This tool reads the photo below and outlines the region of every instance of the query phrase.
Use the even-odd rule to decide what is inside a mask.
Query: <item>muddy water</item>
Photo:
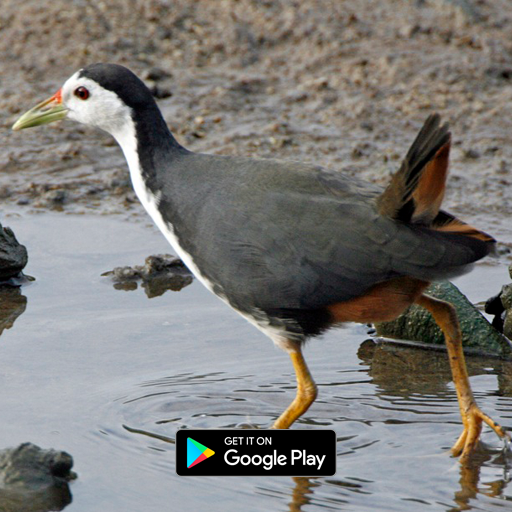
[[[26,441],[71,452],[79,478],[70,485],[74,500],[67,510],[78,512],[96,510],[114,511],[211,510],[227,511],[414,510],[501,510],[512,497],[498,440],[489,431],[484,434],[486,444],[473,468],[462,470],[446,451],[460,432],[458,407],[445,356],[415,351],[367,348],[365,327],[351,326],[334,331],[307,346],[307,358],[320,389],[320,397],[298,426],[302,428],[333,428],[337,434],[337,475],[329,478],[180,478],[174,473],[174,436],[179,427],[231,427],[244,423],[267,428],[294,395],[293,374],[287,356],[197,283],[149,300],[141,289],[129,292],[117,290],[100,274],[117,265],[138,264],[149,254],[169,251],[164,239],[148,223],[109,216],[10,214],[5,220],[28,245],[31,259],[27,270],[37,281],[23,289],[27,307],[0,339],[0,427],[2,448]],[[510,369],[493,360],[470,360],[473,386],[480,404],[506,427],[512,428],[512,393],[508,378]],[[507,277],[502,265],[482,265],[460,283],[474,301],[488,297]]]

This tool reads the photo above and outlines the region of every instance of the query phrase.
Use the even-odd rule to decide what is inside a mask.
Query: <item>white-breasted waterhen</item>
[[[150,91],[130,70],[115,64],[93,64],[73,74],[56,94],[24,114],[13,126],[14,131],[67,118],[108,131],[121,146],[129,166],[132,182],[139,199],[180,257],[201,282],[290,354],[297,377],[297,395],[291,404],[275,422],[274,428],[288,428],[314,402],[318,391],[301,352],[304,341],[341,322],[373,322],[393,319],[414,302],[429,310],[444,333],[464,429],[451,452],[467,459],[478,441],[484,421],[502,438],[507,436],[503,429],[479,409],[473,398],[463,354],[459,324],[453,306],[423,294],[430,282],[460,274],[492,250],[495,239],[440,209],[445,189],[451,137],[447,124],[441,125],[439,115],[430,115],[386,190],[348,176],[317,166],[291,162],[200,154],[188,151],[179,144],[169,130]]]

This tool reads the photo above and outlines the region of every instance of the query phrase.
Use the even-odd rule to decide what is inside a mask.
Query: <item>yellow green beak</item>
[[[67,116],[68,110],[62,103],[61,89],[54,96],[40,103],[22,115],[11,128],[15,131],[35,126],[37,126],[49,123],[63,119]]]

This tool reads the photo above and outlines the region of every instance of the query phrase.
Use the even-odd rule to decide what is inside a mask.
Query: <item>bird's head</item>
[[[123,66],[112,64],[94,64],[80,70],[71,76],[53,96],[35,106],[20,117],[13,126],[13,131],[49,123],[66,118],[88,125],[98,127],[116,136],[132,120],[132,111],[155,107],[155,103],[151,93],[141,80],[129,70]]]

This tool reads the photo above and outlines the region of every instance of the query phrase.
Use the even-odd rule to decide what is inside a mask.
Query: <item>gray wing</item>
[[[342,175],[317,168],[277,162],[269,169],[269,161],[263,168],[258,168],[258,160],[242,161],[237,172],[246,172],[242,188],[226,182],[217,183],[217,188],[206,195],[202,208],[197,212],[198,246],[194,248],[199,265],[207,259],[211,279],[219,285],[219,291],[234,305],[250,304],[263,309],[315,309],[360,296],[377,283],[402,275],[428,280],[455,273],[472,261],[470,251],[463,247],[455,252],[442,236],[429,230],[401,224],[378,214],[375,199],[381,190]],[[283,172],[289,178],[280,181]]]

